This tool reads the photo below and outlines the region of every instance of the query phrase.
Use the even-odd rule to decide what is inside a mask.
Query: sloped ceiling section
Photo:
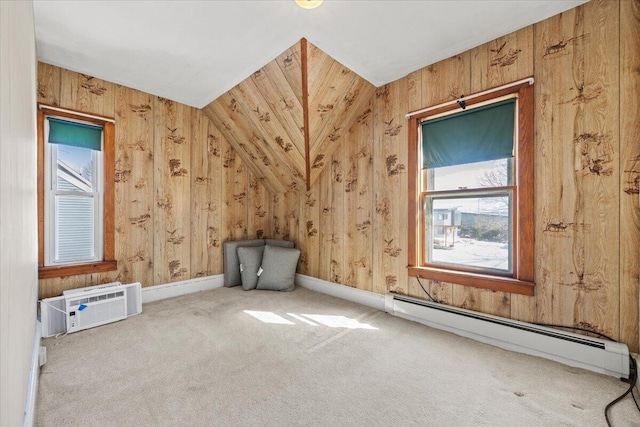
[[[233,146],[252,171],[272,193],[279,193],[311,187],[325,166],[324,158],[329,158],[363,107],[373,94],[375,87],[303,39],[236,86],[203,108],[204,112]],[[304,127],[306,113],[309,124],[308,130]],[[307,86],[307,97],[302,95]]]
[[[375,91],[375,87],[316,47],[309,43],[308,48],[308,84],[309,100],[308,104],[309,124],[309,187],[315,182],[337,146],[341,143],[343,136],[349,129]]]
[[[270,192],[281,193],[291,189],[302,188],[305,184],[305,154],[303,126],[302,85],[302,66],[300,54],[300,44],[298,43],[224,94],[203,108],[204,112],[236,150],[255,175],[259,177]]]

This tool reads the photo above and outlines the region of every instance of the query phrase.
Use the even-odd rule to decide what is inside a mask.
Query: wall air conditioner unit
[[[394,294],[387,294],[385,302],[385,311],[397,316],[505,349],[537,356],[560,362],[569,365],[621,378],[629,378],[630,361],[628,347],[624,344],[567,332],[556,329],[485,314],[455,307]]]
[[[141,313],[142,309],[141,284],[135,283],[123,285],[119,282],[65,291],[62,296],[53,298],[43,299],[40,306],[41,314],[42,336],[46,338],[65,332],[73,332],[121,320],[127,317]]]

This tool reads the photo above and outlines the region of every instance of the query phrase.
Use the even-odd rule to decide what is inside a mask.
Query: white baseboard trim
[[[353,302],[383,311],[385,308],[385,296],[383,295],[343,285],[332,283],[324,280],[301,274],[296,274],[296,284],[304,288]]]
[[[197,278],[178,282],[142,288],[142,304],[197,292],[210,290],[223,287],[223,274]]]
[[[35,413],[35,407],[37,394],[40,369],[40,353],[41,331],[40,321],[36,323],[36,324],[31,363],[25,408],[23,422],[23,427],[32,427],[34,423]]]

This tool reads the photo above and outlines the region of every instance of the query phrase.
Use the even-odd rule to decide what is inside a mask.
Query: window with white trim
[[[40,279],[99,273],[117,270],[118,264],[115,258],[115,119],[39,104],[37,116],[38,158],[38,270]]]
[[[47,116],[45,123],[44,174],[45,182],[45,230],[44,240],[45,266],[54,266],[93,262],[103,260],[103,179],[102,127],[90,123]]]

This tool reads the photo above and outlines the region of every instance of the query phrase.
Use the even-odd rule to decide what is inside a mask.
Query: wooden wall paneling
[[[311,43],[307,43],[308,48],[307,51],[308,77],[310,94],[319,94],[322,86],[330,82],[330,80],[326,79],[327,76],[331,67],[335,65],[339,66],[340,64],[331,57]]]
[[[51,278],[49,279],[39,279],[38,284],[38,299],[48,298],[56,296],[61,295],[62,291],[62,286],[61,284],[62,278]]]
[[[298,193],[294,192],[284,192],[286,193],[274,194],[271,195],[271,207],[272,215],[271,232],[274,239],[286,240],[294,242],[295,246],[299,247],[300,243],[298,225],[297,227],[299,204]]]
[[[549,19],[539,25],[545,48],[536,52],[536,69],[549,76],[540,89],[551,100],[546,106],[551,109],[555,120],[539,125],[548,127],[542,131],[552,139],[549,150],[550,161],[537,166],[541,169],[551,167],[553,182],[546,182],[547,191],[542,193],[539,205],[549,217],[543,217],[546,233],[540,238],[547,239],[551,253],[538,254],[539,268],[550,275],[553,301],[553,323],[575,325],[596,330],[617,339],[619,332],[618,241],[605,237],[619,234],[619,215],[610,215],[619,205],[618,161],[619,140],[618,65],[618,33],[617,4],[610,2],[593,2]],[[560,262],[550,264],[545,258],[560,258]],[[552,81],[554,87],[547,87]]]
[[[233,182],[234,171],[237,163],[242,163],[242,159],[234,148],[224,136],[221,132],[221,139],[219,140],[222,168],[218,173],[218,186],[217,190],[220,194],[219,198],[221,204],[220,221],[217,225],[221,243],[228,240],[233,240],[233,229],[228,225],[232,223],[230,218],[231,214],[230,207],[230,202],[233,196],[233,188],[229,186],[229,182]],[[215,130],[219,131],[218,127],[214,126]]]
[[[262,150],[271,161],[272,166],[280,170],[281,183],[288,189],[304,188],[305,184],[305,173],[306,166],[304,156],[297,150],[278,120],[274,119],[275,115],[252,80],[247,79],[229,91],[236,101],[239,108],[243,113],[246,121],[242,123],[246,128],[248,136],[256,132],[260,138],[251,141],[255,144],[260,144],[262,139]]]
[[[228,91],[202,110],[220,131],[228,143],[230,143],[243,161],[256,176],[263,177],[262,182],[270,192],[278,193],[286,191],[286,186],[282,182],[287,180],[281,178],[280,173],[281,168],[276,166],[260,147],[265,144],[258,135],[250,127],[246,129],[241,125],[247,121],[240,110],[234,97]]]
[[[291,192],[286,192],[279,195],[278,202],[280,205],[278,209],[279,228],[281,239],[294,242],[295,246],[298,247],[298,236],[295,232],[298,230],[292,223],[292,219],[297,218],[297,212],[299,208],[298,204],[292,205],[293,199],[294,197]]]
[[[475,48],[470,51],[472,73],[470,91],[474,93],[533,76],[533,26],[529,26],[522,29],[489,42]]]
[[[300,215],[300,224],[299,228],[301,256],[301,273],[314,277],[320,277],[320,256],[321,238],[319,230],[324,227],[321,221],[321,202],[320,197],[321,185],[319,182],[308,191],[299,193]]]
[[[191,158],[190,191],[191,195],[190,254],[190,270],[193,277],[203,277],[209,275],[209,257],[207,241],[207,233],[209,210],[219,208],[211,203],[208,189],[213,186],[209,176],[208,129],[209,121],[201,111],[195,111],[191,126],[191,148],[190,152]]]
[[[290,141],[297,150],[299,155],[304,159],[305,153],[303,127],[303,110],[302,103],[298,100],[302,94],[296,94],[275,60],[266,65],[250,77],[262,96],[269,106],[273,115],[272,119],[281,125],[287,135],[282,136],[284,140]],[[302,69],[298,69],[298,73],[302,73]],[[288,151],[292,148],[285,146]]]
[[[344,133],[350,128],[360,107],[366,103],[374,90],[373,86],[313,46],[303,59],[302,42],[297,44],[204,108],[205,113],[220,129],[229,142],[237,149],[254,174],[264,179],[272,193],[309,188],[318,176]],[[307,94],[300,93],[304,88],[302,64],[309,58]],[[303,105],[308,94],[309,108],[305,109]],[[303,129],[308,116],[309,121],[308,132]],[[311,135],[308,147],[305,139]]]
[[[470,81],[471,69],[470,52],[468,51],[444,60],[421,69],[422,77],[422,106],[418,108],[435,105],[456,99],[466,93],[471,93]]]
[[[585,280],[586,287],[590,288],[589,281],[598,289],[594,292],[588,292],[583,314],[578,317],[579,322],[594,323],[607,334],[620,339],[620,242],[605,237],[619,235],[620,229],[619,214],[610,219],[610,212],[620,210],[620,124],[619,23],[619,3],[602,0],[585,5],[585,34],[591,32],[594,38],[585,39],[584,65],[575,71],[578,97],[584,96],[584,117],[581,124],[577,119],[574,137],[575,153],[581,156],[581,171],[576,171],[577,183],[582,178],[581,184],[584,197],[585,217],[592,216],[588,221],[596,225],[597,235],[585,234],[584,249],[584,258],[585,273],[591,275],[590,280]],[[590,100],[585,99],[590,89],[602,92]]]
[[[39,298],[45,298],[62,295],[63,291],[98,284],[92,280],[92,274],[84,274],[82,275],[61,277],[59,278],[39,279]]]
[[[639,281],[640,267],[640,106],[638,99],[640,84],[640,15],[640,0],[620,2],[620,169],[620,268],[620,340],[629,344],[630,351],[639,352],[639,327],[638,302],[640,298],[640,285]]]
[[[576,45],[571,71],[573,75],[573,90],[564,101],[572,102],[574,158],[574,174],[576,205],[575,223],[592,225],[586,232],[576,234],[573,247],[573,264],[575,276],[572,289],[562,285],[558,287],[562,293],[554,292],[554,298],[569,304],[573,309],[573,322],[592,328],[618,339],[620,326],[619,251],[619,242],[606,236],[620,235],[619,215],[609,215],[620,207],[619,182],[619,155],[620,149],[619,122],[619,6],[616,2],[596,1],[577,9],[573,35],[583,40]],[[569,307],[561,308],[561,318],[568,321]]]
[[[347,285],[369,291],[373,289],[372,280],[372,247],[373,227],[371,215],[372,197],[372,126],[371,101],[364,106],[361,114],[361,119],[354,124],[345,135],[344,148],[344,211],[345,225],[344,244],[345,262],[344,266],[345,276],[343,283]]]
[[[294,191],[289,191],[284,194],[284,204],[286,208],[285,213],[286,234],[284,236],[286,240],[294,241],[295,247],[300,248],[301,244],[300,235],[301,230],[300,223],[300,219],[299,200],[301,193]]]
[[[201,111],[194,111],[192,122],[191,171],[191,271],[192,277],[202,277],[222,273],[222,244],[224,240],[224,233],[222,229],[225,207],[225,182],[223,178],[223,161],[224,149],[223,138],[219,131]]]
[[[338,114],[334,112],[348,90],[359,78],[356,74],[334,60],[330,67],[328,68],[318,76],[322,84],[314,91],[313,87],[316,87],[310,79],[309,98],[309,107],[310,117],[309,121],[310,137],[310,150],[313,152],[317,150],[317,144],[322,141],[321,134],[326,126],[330,125],[334,121]],[[312,63],[308,65],[310,69],[314,68]]]
[[[507,293],[471,287],[464,287],[460,285],[454,285],[452,289],[453,301],[454,306],[508,318],[509,318],[511,313],[511,294]]]
[[[359,163],[357,158],[359,146],[358,136],[353,128],[344,133],[343,143],[340,146],[342,154],[343,174],[343,187],[344,191],[343,200],[343,208],[342,223],[344,232],[343,235],[343,275],[340,283],[352,287],[358,287],[358,269],[365,267],[366,259],[360,257],[361,254],[358,247],[358,241],[360,237],[358,226],[360,216],[358,210],[360,201],[358,196],[359,186],[359,175],[358,171]],[[363,282],[359,285],[365,285]]]
[[[247,208],[248,204],[247,195],[247,191],[249,179],[249,172],[246,165],[237,154],[233,148],[229,148],[225,153],[224,164],[223,162],[226,196],[225,194],[227,209],[225,215],[225,222],[223,226],[228,229],[228,240],[240,240],[249,238],[248,231],[248,215]]]
[[[297,98],[299,104],[302,105],[302,71],[301,73],[302,64],[300,48],[300,41],[277,57],[275,61],[286,79],[293,93]]]
[[[271,194],[270,204],[271,218],[271,231],[273,239],[283,240],[285,235],[288,235],[288,227],[286,223],[286,210],[284,193],[278,193],[276,194]]]
[[[253,173],[263,178],[263,182],[272,191],[277,192],[286,191],[275,167],[271,168],[272,164],[271,160],[267,157],[260,147],[263,143],[255,131],[247,134],[245,128],[239,125],[246,120],[243,113],[239,109],[237,102],[234,97],[227,92],[202,110],[217,127],[225,138],[232,146]]]
[[[61,69],[58,67],[40,62],[38,62],[37,75],[37,102],[53,106],[59,106],[60,102],[61,78]]]
[[[269,194],[256,176],[250,172],[248,173],[247,204],[247,222],[248,220],[247,230],[249,238],[270,238],[270,200],[271,198]]]
[[[327,115],[327,120],[322,129],[317,135],[317,140],[310,139],[311,148],[310,151],[310,181],[312,185],[318,177],[323,167],[323,160],[332,155],[335,148],[340,143],[343,136],[351,126],[359,120],[359,116],[364,115],[371,114],[371,108],[363,108],[370,100],[375,92],[375,88],[371,84],[355,75],[354,81],[348,88],[334,108],[331,116]],[[312,118],[314,113],[310,111]]]
[[[73,109],[87,113],[91,113],[107,117],[114,117],[115,101],[115,85],[110,82],[95,78],[85,74],[78,73],[61,68],[61,88],[60,105],[61,107]]]
[[[191,278],[190,263],[190,220],[191,216],[190,183],[191,175],[190,168],[191,130],[192,108],[160,97],[154,97],[155,134],[154,139],[155,202],[154,215],[155,238],[154,243],[154,275],[156,284],[161,284],[184,280]]]
[[[321,278],[328,281],[342,284],[345,277],[343,272],[345,255],[344,250],[345,221],[344,214],[344,147],[342,143],[330,159],[330,163],[321,179],[321,191],[320,200],[321,204],[320,221],[323,226],[321,230],[320,266]]]
[[[534,65],[536,82],[534,87],[536,144],[534,149],[535,161],[535,213],[536,217],[535,232],[535,262],[536,268],[535,317],[528,313],[528,317],[534,317],[537,322],[554,323],[553,311],[554,299],[553,295],[554,283],[561,282],[561,276],[565,261],[565,254],[570,253],[573,234],[579,230],[576,226],[567,227],[563,225],[571,223],[570,216],[565,217],[564,212],[571,212],[573,206],[563,207],[568,201],[561,199],[564,188],[563,179],[563,163],[572,161],[566,159],[563,154],[565,145],[571,150],[571,145],[554,139],[554,119],[557,114],[556,107],[560,102],[560,92],[563,82],[553,78],[558,72],[561,60],[569,54],[565,47],[559,48],[565,43],[563,37],[563,20],[570,20],[566,13],[534,25]],[[521,312],[519,318],[525,318]]]
[[[121,85],[116,85],[115,101],[116,105],[115,201],[115,211],[116,231],[115,236],[116,250],[115,254],[118,261],[118,280],[124,283],[139,282],[144,286],[154,285],[153,269],[154,259],[154,174],[153,170],[154,146],[153,142],[154,126],[153,96]]]
[[[402,114],[408,112],[408,105],[402,100],[406,99],[408,77],[377,88],[374,98],[373,119],[374,139],[373,150],[373,180],[375,191],[372,208],[374,243],[373,268],[373,291],[382,293],[391,292],[408,294],[407,265],[406,215],[407,209],[407,186],[406,167],[408,158],[407,145],[407,120]]]
[[[332,192],[331,207],[333,212],[330,223],[330,229],[332,232],[330,242],[330,282],[343,284],[346,278],[345,267],[345,250],[344,246],[345,242],[344,237],[346,233],[345,222],[345,197],[344,188],[345,184],[344,180],[346,172],[345,159],[345,145],[343,142],[334,153],[331,162],[331,173],[332,179],[331,184],[334,188]]]
[[[373,291],[373,188],[373,118],[372,114],[373,104],[372,96],[368,96],[369,100],[360,110],[356,123],[352,126],[354,142],[351,146],[351,156],[357,167],[357,193],[352,194],[357,197],[356,216],[356,227],[357,239],[351,240],[356,243],[356,251],[355,264],[351,263],[351,268],[356,270],[356,287],[369,291]],[[350,194],[354,193],[353,188]]]
[[[320,247],[318,253],[318,277],[323,280],[330,281],[331,275],[331,243],[333,240],[333,233],[330,227],[331,219],[334,215],[342,215],[339,211],[334,212],[332,200],[333,200],[333,174],[331,166],[324,169],[315,185],[311,188],[319,188],[319,224],[318,231],[320,243]],[[331,162],[331,157],[326,161]]]

